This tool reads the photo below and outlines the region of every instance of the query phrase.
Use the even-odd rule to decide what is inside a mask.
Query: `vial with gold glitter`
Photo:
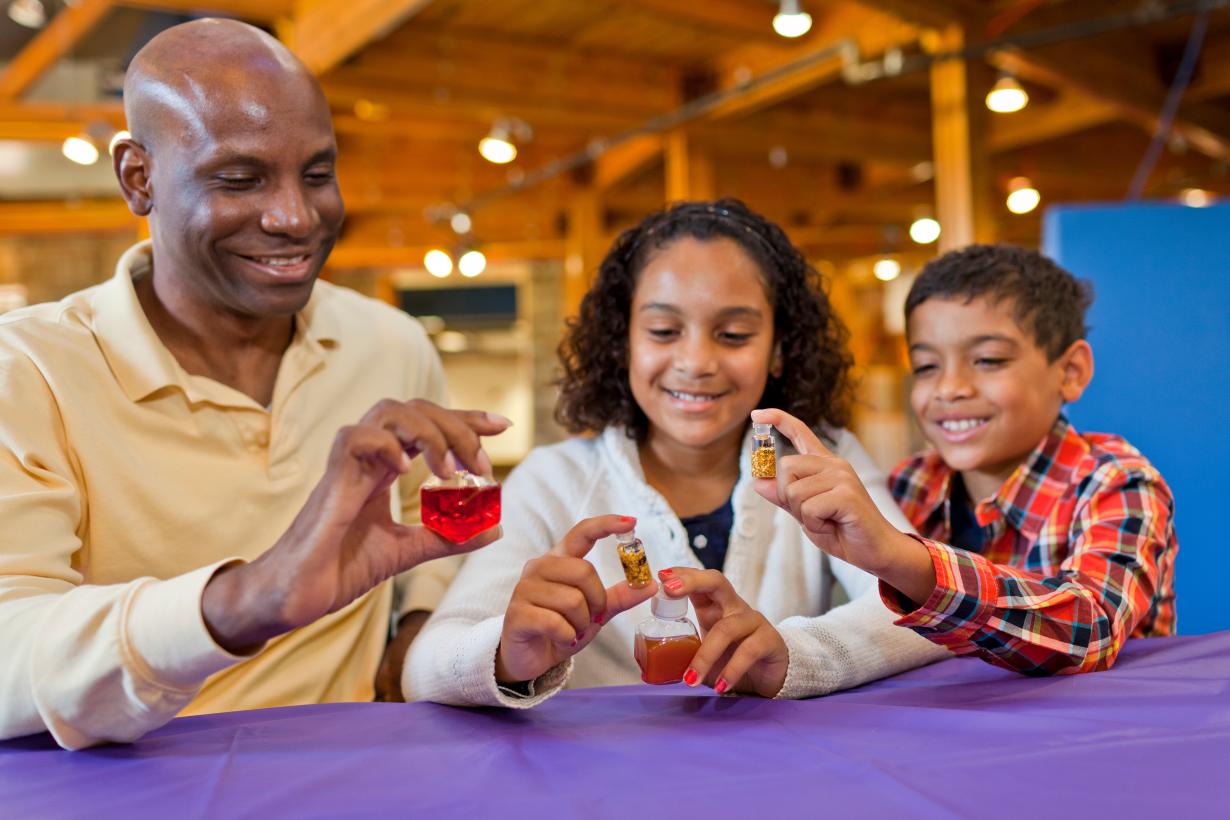
[[[759,479],[776,477],[776,458],[773,437],[770,424],[753,423],[752,476]]]
[[[618,552],[628,584],[632,589],[642,589],[651,582],[651,574],[643,542],[636,536],[634,530],[629,532],[616,535]]]

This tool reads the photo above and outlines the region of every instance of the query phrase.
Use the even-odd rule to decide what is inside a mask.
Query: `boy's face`
[[[1052,363],[1030,332],[1022,329],[1014,318],[1011,300],[993,303],[982,297],[966,303],[964,297],[951,299],[931,298],[916,307],[908,318],[907,332],[914,378],[910,403],[924,434],[949,466],[961,472],[975,501],[990,496],[1050,431],[1064,403],[1078,398],[1092,375],[1092,358],[1088,343],[1080,339]]]

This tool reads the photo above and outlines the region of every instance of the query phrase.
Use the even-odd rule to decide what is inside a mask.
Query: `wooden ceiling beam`
[[[61,142],[68,137],[79,135],[91,125],[98,122],[104,122],[117,129],[123,128],[124,116],[121,105],[107,103],[101,104],[71,105],[59,103],[15,103],[0,101],[0,139],[8,139],[32,141]]]
[[[686,21],[702,27],[723,30],[749,37],[761,38],[773,41],[778,37],[771,26],[776,11],[770,3],[748,2],[744,0],[705,0],[701,3],[694,0],[621,0],[624,5],[631,6],[662,17]]]
[[[279,27],[279,36],[315,74],[321,75],[330,71],[373,42],[382,38],[430,4],[431,0],[298,0],[293,17]]]
[[[115,5],[129,8],[152,11],[180,12],[197,14],[208,13],[230,16],[253,23],[272,24],[291,16],[295,7],[295,0],[116,0]]]
[[[110,12],[113,6],[112,0],[81,0],[77,4],[65,7],[9,62],[0,75],[0,100],[13,100],[18,98],[64,55],[72,51],[81,40],[92,31],[102,18]]]
[[[0,202],[0,236],[57,235],[75,233],[118,233],[135,231],[140,220],[131,213],[122,198],[101,200],[30,202]]]

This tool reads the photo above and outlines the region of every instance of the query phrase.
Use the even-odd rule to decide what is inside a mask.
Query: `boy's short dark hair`
[[[1039,252],[1018,246],[974,244],[942,255],[925,266],[912,286],[906,300],[905,313],[907,320],[915,308],[931,298],[963,298],[966,303],[983,296],[995,304],[1009,299],[1013,306],[1014,317],[1022,329],[1032,334],[1038,346],[1046,352],[1049,361],[1055,361],[1073,342],[1086,336],[1085,312],[1093,301],[1093,287],[1088,281],[1079,279]]]

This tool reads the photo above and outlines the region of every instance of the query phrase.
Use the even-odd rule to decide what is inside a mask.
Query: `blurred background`
[[[261,26],[288,43],[320,77],[334,112],[348,219],[325,276],[422,316],[445,362],[455,403],[501,411],[518,423],[490,449],[504,467],[516,463],[531,446],[560,438],[551,418],[556,345],[604,251],[618,232],[672,200],[734,195],[781,224],[831,282],[833,299],[851,329],[861,386],[855,429],[885,467],[918,444],[903,402],[906,378],[900,309],[914,271],[938,252],[974,241],[1042,242],[1042,213],[1058,203],[1158,199],[1195,209],[1230,196],[1230,1],[1117,0],[257,0],[0,0],[0,280],[0,310],[56,298],[109,277],[119,254],[144,232],[117,195],[107,145],[124,126],[120,95],[126,63],[149,38],[169,25],[206,15],[230,16]]]

